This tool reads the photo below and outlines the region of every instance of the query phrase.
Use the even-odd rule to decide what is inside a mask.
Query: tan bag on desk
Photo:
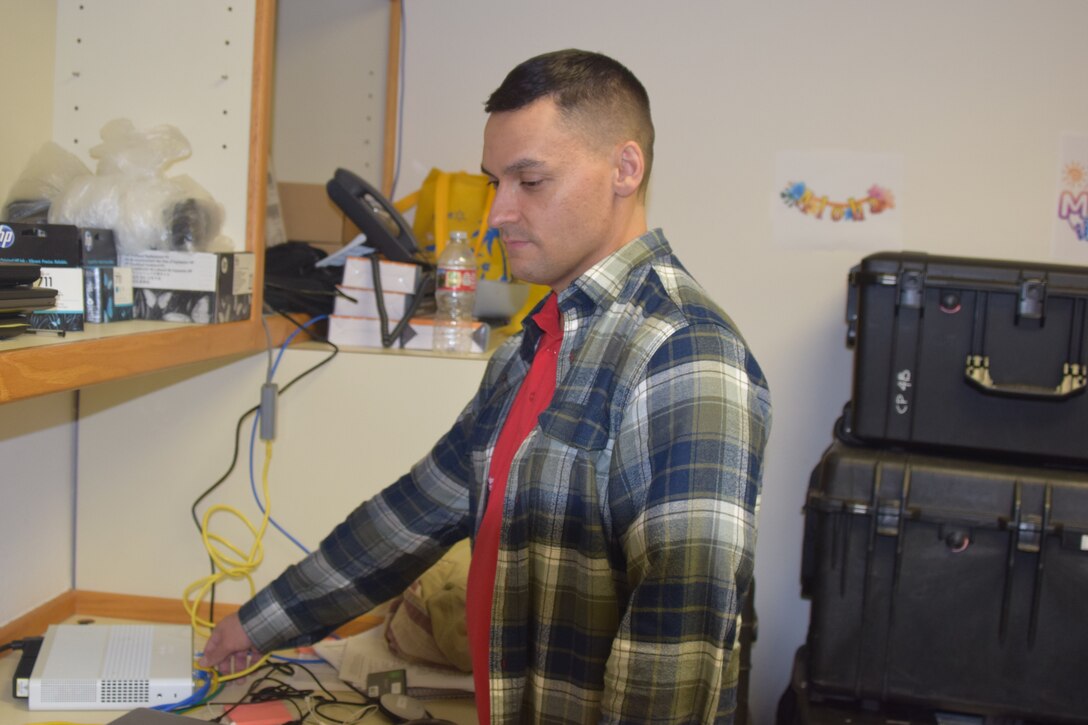
[[[410,586],[401,597],[393,601],[385,635],[390,650],[406,659],[431,665],[455,668],[463,672],[471,672],[472,668],[467,635],[465,602],[468,571],[471,554],[468,540],[466,539],[451,548],[449,552]]]

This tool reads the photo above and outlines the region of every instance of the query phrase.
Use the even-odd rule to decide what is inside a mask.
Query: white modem
[[[193,695],[193,657],[192,628],[187,625],[90,625],[52,625],[48,628],[30,678],[28,707],[32,710],[121,710],[175,703]]]

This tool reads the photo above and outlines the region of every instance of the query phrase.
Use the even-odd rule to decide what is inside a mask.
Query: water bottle
[[[438,260],[435,291],[436,309],[433,343],[433,351],[446,353],[470,352],[472,343],[473,319],[472,314],[474,306],[477,280],[477,270],[474,251],[469,245],[467,234],[462,231],[453,231]]]

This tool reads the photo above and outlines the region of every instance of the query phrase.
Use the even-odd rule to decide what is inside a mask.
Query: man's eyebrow
[[[537,159],[527,158],[523,158],[509,164],[503,169],[503,173],[509,174],[540,167],[546,164],[542,161]],[[497,178],[493,173],[488,170],[485,166],[481,165],[481,169],[482,173],[492,178]]]

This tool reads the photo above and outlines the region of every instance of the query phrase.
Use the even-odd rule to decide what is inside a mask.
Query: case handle
[[[990,361],[988,356],[978,355],[968,355],[965,368],[965,376],[969,382],[985,392],[1008,397],[1058,399],[1065,399],[1082,392],[1088,385],[1088,365],[1065,362],[1062,367],[1062,378],[1059,384],[1052,388],[1027,384],[1009,383],[995,383],[990,373]]]

